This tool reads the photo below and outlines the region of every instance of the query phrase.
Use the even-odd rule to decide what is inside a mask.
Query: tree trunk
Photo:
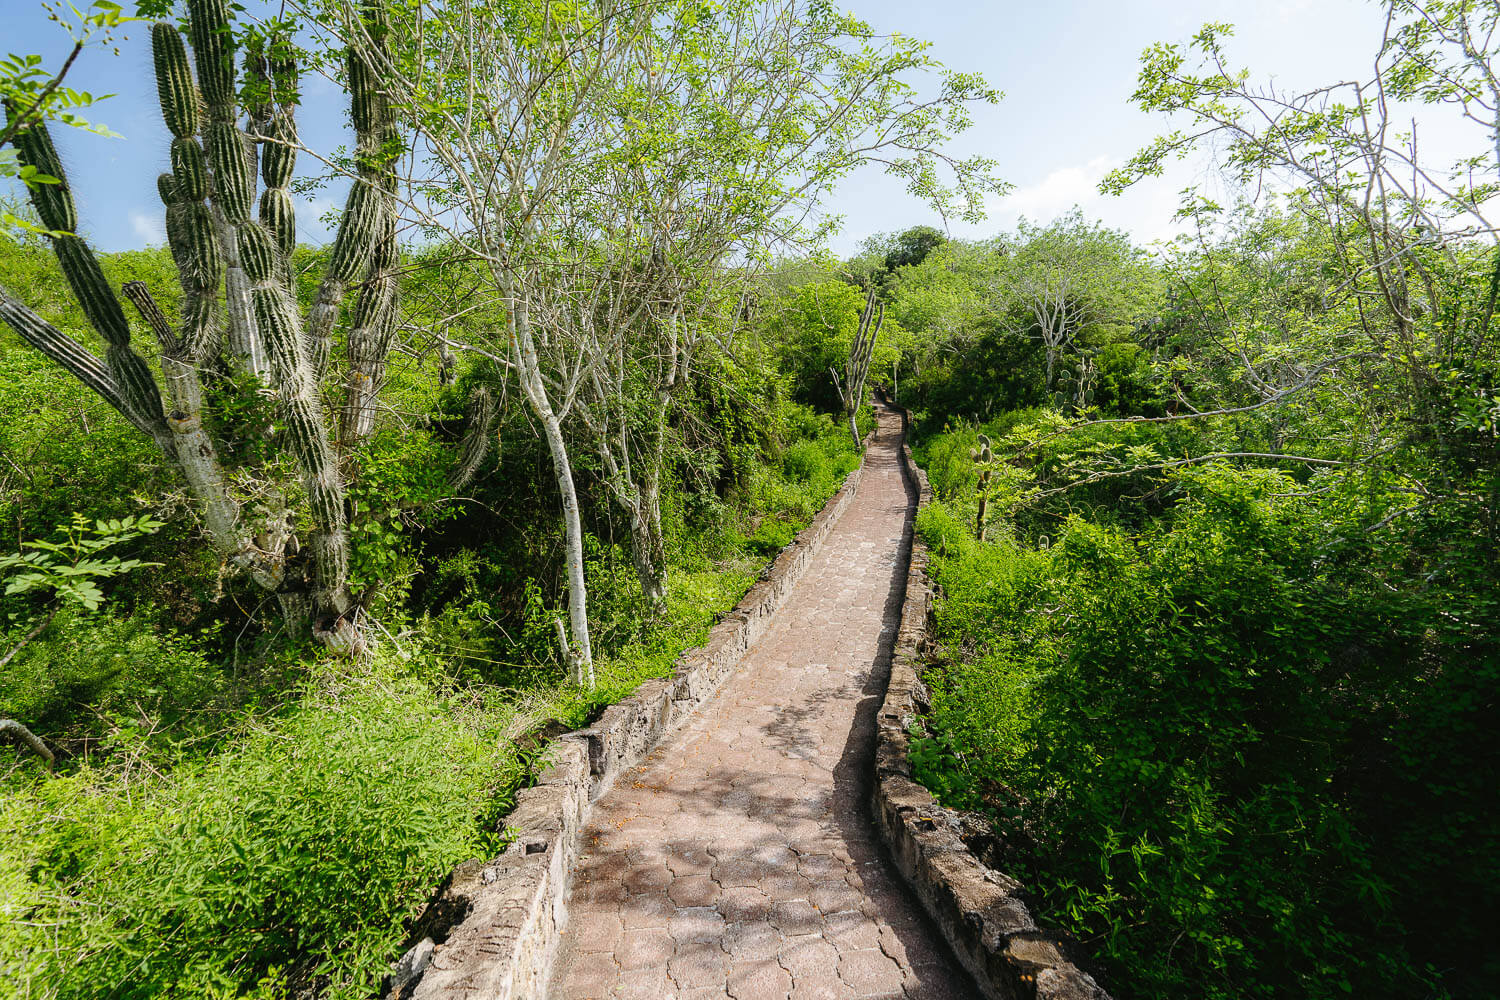
[[[543,396],[541,408],[533,405],[544,432],[553,464],[554,474],[559,490],[564,521],[568,588],[568,604],[572,651],[577,660],[574,666],[578,683],[592,688],[595,683],[587,610],[587,599],[582,530],[575,484],[560,423]]]
[[[665,569],[666,560],[660,519],[659,486],[654,481],[642,485],[638,501],[630,511],[632,535],[632,561],[646,602],[654,611],[664,608],[666,592]]]
[[[567,654],[576,661],[570,665],[580,686],[593,687],[595,683],[588,618],[582,530],[575,484],[559,417],[553,410],[541,372],[540,362],[530,330],[527,306],[524,299],[515,295],[511,279],[508,275],[501,281],[506,293],[513,355],[523,392],[533,413],[541,424],[553,463],[554,475],[560,494],[564,522],[568,588],[569,622],[572,637]]]

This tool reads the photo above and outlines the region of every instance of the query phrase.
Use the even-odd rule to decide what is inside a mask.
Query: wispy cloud
[[[134,209],[129,212],[129,219],[132,231],[136,239],[143,244],[152,245],[159,245],[164,242],[165,236],[163,223],[159,217],[138,209]]]
[[[1165,177],[1140,181],[1120,197],[1099,193],[1098,185],[1106,174],[1122,162],[1117,156],[1099,155],[1081,163],[1056,167],[1035,182],[1019,184],[1009,195],[992,202],[989,222],[975,228],[973,235],[980,235],[1011,227],[1023,216],[1033,223],[1046,224],[1077,206],[1086,218],[1100,220],[1109,226],[1126,230],[1142,243],[1171,238],[1181,227],[1173,218],[1178,201],[1178,191],[1193,181],[1183,164],[1170,164]]]
[[[1101,199],[1097,185],[1117,163],[1112,157],[1100,155],[1081,165],[1070,165],[1055,169],[1035,183],[1021,185],[998,202],[997,213],[1003,216],[1017,217],[1024,216],[1033,221],[1045,223],[1077,205],[1084,207]]]

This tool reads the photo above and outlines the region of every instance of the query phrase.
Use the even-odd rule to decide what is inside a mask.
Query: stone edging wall
[[[1058,935],[1041,930],[1021,897],[1022,887],[1015,879],[984,866],[958,837],[958,816],[937,804],[928,790],[914,780],[908,756],[908,726],[928,704],[928,693],[920,677],[933,589],[927,574],[930,554],[913,527],[909,526],[911,552],[900,627],[895,643],[887,692],[877,719],[875,774],[872,789],[872,814],[893,860],[957,955],[990,1000],[1109,1000],[1108,994],[1067,958]],[[933,497],[925,472],[914,463],[909,444],[903,440],[903,472],[919,492],[918,511]],[[909,414],[901,411],[908,431]]]
[[[389,1000],[539,1000],[544,994],[566,917],[566,891],[593,802],[607,791],[619,774],[636,765],[665,735],[707,701],[736,667],[788,594],[856,493],[864,471],[863,458],[831,500],[773,561],[730,613],[710,630],[706,644],[680,655],[671,678],[646,681],[629,697],[607,708],[593,725],[561,735],[550,744],[548,767],[534,786],[518,791],[516,808],[501,822],[518,834],[497,859],[460,864],[439,889],[416,922],[408,940],[417,942],[397,962],[382,994]]]

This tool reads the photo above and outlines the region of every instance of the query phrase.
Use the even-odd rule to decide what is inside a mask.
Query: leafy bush
[[[229,685],[222,671],[207,661],[197,644],[176,633],[162,633],[141,617],[115,617],[70,610],[61,612],[36,639],[20,650],[0,675],[0,716],[22,719],[39,734],[74,751],[86,750],[111,733],[126,730],[151,733],[153,744],[165,745],[201,738],[220,726],[211,713]],[[0,638],[6,650],[21,636],[18,630]]]
[[[1439,616],[1421,593],[1370,585],[1362,563],[1339,553],[1341,499],[1310,494],[1277,472],[1209,467],[1175,476],[1179,500],[1162,521],[1137,534],[1071,517],[1051,551],[1022,551],[1010,540],[979,544],[942,504],[931,505],[918,520],[946,595],[936,608],[936,627],[950,658],[929,673],[934,699],[925,775],[949,802],[988,809],[1019,877],[1040,893],[1044,915],[1081,937],[1131,995],[1230,997],[1443,995],[1439,962],[1461,951],[1424,932],[1434,894],[1456,913],[1477,915],[1496,875],[1496,835],[1482,818],[1480,778],[1459,785],[1444,778],[1445,824],[1458,856],[1433,857],[1417,845],[1434,833],[1429,819],[1408,814],[1391,789],[1421,787],[1446,771],[1431,731],[1438,717],[1482,741],[1460,754],[1483,774],[1492,774],[1495,737],[1481,722],[1494,708],[1469,699],[1437,706],[1429,692],[1470,685],[1471,671],[1494,677],[1493,651],[1481,662],[1431,643]],[[1479,939],[1449,923],[1447,937],[1467,937],[1470,972],[1483,952]]]
[[[254,725],[232,752],[147,783],[87,769],[10,792],[0,812],[0,874],[9,915],[30,914],[0,924],[0,965],[56,997],[140,997],[164,995],[230,995],[265,982],[317,983],[330,998],[370,996],[406,919],[453,863],[496,849],[495,818],[508,803],[493,793],[514,786],[516,759],[493,735],[494,717],[471,711],[422,684],[379,669],[368,674],[324,674],[295,711],[273,725]]]

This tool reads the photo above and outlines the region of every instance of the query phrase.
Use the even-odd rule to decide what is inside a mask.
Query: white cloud
[[[130,210],[129,219],[132,231],[137,240],[143,244],[154,245],[159,245],[165,241],[164,225],[160,218],[140,210]]]
[[[1172,238],[1182,227],[1173,218],[1182,188],[1203,179],[1192,177],[1186,164],[1169,164],[1166,177],[1141,180],[1120,196],[1101,194],[1097,186],[1107,173],[1121,164],[1119,157],[1100,154],[1083,163],[1057,167],[1033,183],[1021,183],[1011,194],[990,202],[987,222],[955,227],[955,235],[978,239],[1014,227],[1022,216],[1034,223],[1045,225],[1077,206],[1086,218],[1128,232],[1141,245]]]
[[[1014,191],[1000,199],[996,207],[996,215],[1010,219],[1023,216],[1034,222],[1046,223],[1075,206],[1085,207],[1102,199],[1098,189],[1099,182],[1118,162],[1112,157],[1100,155],[1083,164],[1056,168],[1036,183],[1019,185]]]

